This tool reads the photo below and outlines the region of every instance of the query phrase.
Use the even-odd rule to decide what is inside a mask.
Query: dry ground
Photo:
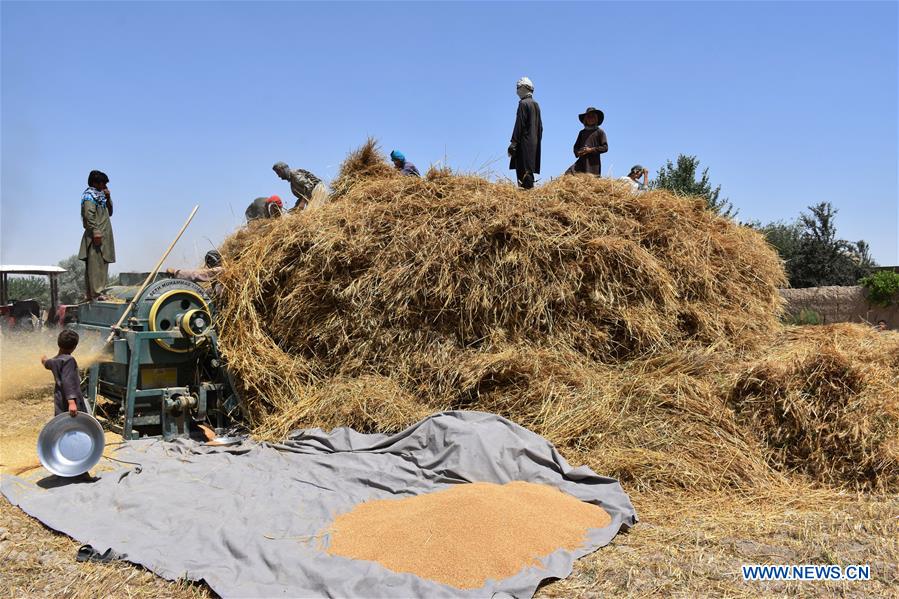
[[[579,561],[571,578],[544,586],[537,595],[547,597],[595,597],[613,595],[632,597],[674,596],[679,597],[710,596],[730,597],[783,596],[820,597],[899,597],[899,498],[855,495],[797,486],[760,491],[755,497],[721,493],[699,496],[685,492],[632,495],[641,521],[630,533],[617,536],[611,545]],[[73,560],[79,543],[53,532],[0,498],[0,596],[135,597],[205,597],[213,595],[204,584],[166,581],[129,563],[83,564]],[[50,390],[41,388],[15,400],[0,399],[0,417],[5,424],[0,441],[0,473],[37,464],[33,451],[37,430],[51,415]],[[741,563],[871,564],[872,582],[817,583],[748,583],[740,578]],[[24,476],[40,476],[40,470],[24,471]]]
[[[686,494],[644,495],[632,497],[642,521],[628,534],[616,536],[611,545],[581,560],[570,578],[544,587],[539,594],[548,597],[590,597],[613,596],[640,597],[784,597],[899,597],[899,501],[893,497],[874,498],[813,491],[797,494],[795,489],[788,493],[775,491],[755,497],[736,497],[724,494],[701,497]],[[872,581],[828,583],[771,583],[743,582],[740,572],[741,564],[870,564]]]

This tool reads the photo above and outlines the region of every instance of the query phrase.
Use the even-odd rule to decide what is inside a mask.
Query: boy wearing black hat
[[[55,357],[49,359],[41,355],[41,362],[44,367],[52,372],[55,380],[54,397],[54,416],[67,412],[74,417],[78,411],[86,412],[84,401],[81,391],[81,383],[79,375],[77,362],[71,354],[78,345],[79,337],[75,330],[65,329],[59,333],[57,341],[59,352]]]
[[[588,173],[598,177],[601,173],[601,164],[600,155],[608,151],[608,144],[606,134],[599,126],[604,120],[603,112],[593,107],[588,107],[585,112],[579,115],[579,120],[583,123],[584,127],[579,133],[574,146],[574,153],[577,158],[576,163],[569,168],[568,173]]]

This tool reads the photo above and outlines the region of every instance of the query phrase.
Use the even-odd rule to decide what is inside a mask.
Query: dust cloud
[[[58,354],[57,339],[59,328],[40,331],[3,331],[0,335],[0,400],[4,401],[13,400],[38,388],[53,385],[53,374],[42,366],[40,360],[41,356],[52,357]],[[110,351],[100,335],[81,335],[78,346],[72,354],[77,361],[79,368],[85,368],[100,360],[104,353]]]

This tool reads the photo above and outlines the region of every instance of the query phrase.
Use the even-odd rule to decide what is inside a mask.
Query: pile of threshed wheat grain
[[[607,527],[612,519],[602,508],[582,501],[551,486],[517,481],[501,485],[486,483],[460,484],[438,491],[401,499],[390,498],[362,503],[349,512],[336,517],[327,531],[330,537],[327,553],[355,559],[374,561],[395,572],[404,572],[459,588],[474,589],[482,587],[487,581],[507,578],[530,566],[539,565],[538,559],[561,549],[575,550],[586,544],[588,530]]]

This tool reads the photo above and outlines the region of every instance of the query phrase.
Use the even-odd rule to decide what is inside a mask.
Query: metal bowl
[[[39,434],[37,446],[38,457],[44,468],[55,475],[63,477],[74,477],[88,472],[101,458],[105,444],[103,429],[99,422],[88,414],[79,411],[74,418],[68,413],[60,414],[47,423]]]
[[[219,436],[221,437],[216,437],[202,445],[209,446],[230,446],[238,444],[242,442],[242,437],[236,436]]]

